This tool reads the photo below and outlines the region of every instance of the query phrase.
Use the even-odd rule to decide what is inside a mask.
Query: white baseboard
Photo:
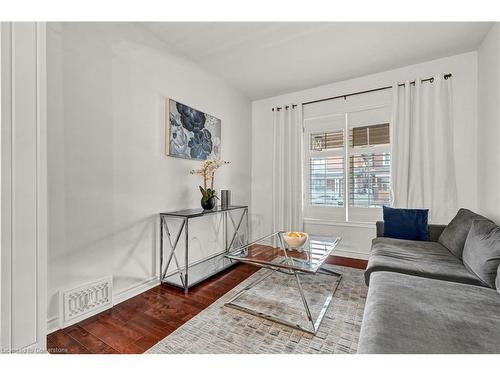
[[[59,316],[55,316],[55,317],[48,318],[47,323],[47,334],[49,334],[58,330],[59,330],[61,325],[59,320]]]
[[[113,306],[144,292],[160,284],[158,276],[154,276],[139,283],[113,296]]]
[[[160,284],[158,276],[154,276],[128,288],[125,290],[120,292],[113,296],[112,307],[124,301],[142,293]],[[47,319],[47,334],[54,332],[62,328],[59,316],[55,316]],[[80,320],[88,319],[88,316],[86,316]],[[94,315],[100,312],[96,312]]]

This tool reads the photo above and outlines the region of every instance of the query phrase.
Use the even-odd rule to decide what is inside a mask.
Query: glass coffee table
[[[284,231],[274,233],[232,250],[226,254],[226,258],[268,269],[262,276],[245,287],[224,305],[276,322],[310,333],[316,334],[341,280],[342,274],[324,268],[324,263],[340,241],[340,237],[328,236],[310,236],[304,245],[298,250],[289,248],[283,238]],[[302,301],[296,306],[304,308],[307,319],[302,322],[290,321],[291,314],[286,313],[286,308],[268,309],[271,313],[254,308],[261,302],[265,305],[272,306],[273,304],[286,306],[291,304],[281,297],[280,287],[286,285],[289,291],[289,297],[294,295]],[[318,316],[314,318],[303,287],[304,282],[313,289],[317,286],[327,290],[324,300],[318,302],[318,296],[314,297],[313,303],[319,311]],[[269,283],[260,296],[254,295],[254,301],[248,300],[246,294],[277,272],[287,276],[276,280]],[[334,278],[333,282],[324,280],[324,276],[319,280],[318,275],[326,275]],[[265,240],[270,240],[273,246],[258,246]],[[247,298],[245,304],[240,300]]]

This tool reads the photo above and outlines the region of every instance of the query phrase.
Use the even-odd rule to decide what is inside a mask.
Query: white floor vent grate
[[[63,292],[63,319],[62,326],[66,327],[93,315],[112,307],[112,277],[110,276],[78,287],[67,291]]]

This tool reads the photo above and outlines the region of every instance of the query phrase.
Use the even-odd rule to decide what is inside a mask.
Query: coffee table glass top
[[[283,238],[283,231],[268,235],[231,251],[225,256],[231,259],[246,263],[254,264],[262,267],[295,270],[310,273],[316,273],[324,263],[340,241],[340,237],[330,236],[316,236],[310,235],[305,244],[300,249],[290,249]],[[273,247],[256,245],[266,240],[273,244]]]

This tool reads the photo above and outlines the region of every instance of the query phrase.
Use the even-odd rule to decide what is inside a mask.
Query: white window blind
[[[310,140],[309,149],[310,153],[309,162],[309,201],[310,205],[323,206],[344,207],[345,195],[344,164],[344,128],[325,131],[315,131],[310,134]]]
[[[309,200],[311,205],[324,205],[340,207],[344,207],[344,160],[343,156],[331,156],[329,157],[314,157],[310,159],[310,178],[309,189],[310,195]]]
[[[362,207],[366,208],[379,207],[390,204],[390,153],[387,146],[390,144],[389,123],[351,128],[349,132],[350,144],[349,171],[349,207]]]
[[[349,174],[350,178],[349,189],[349,205],[352,207],[381,207],[390,203],[390,153],[364,153],[350,156],[350,169]]]

